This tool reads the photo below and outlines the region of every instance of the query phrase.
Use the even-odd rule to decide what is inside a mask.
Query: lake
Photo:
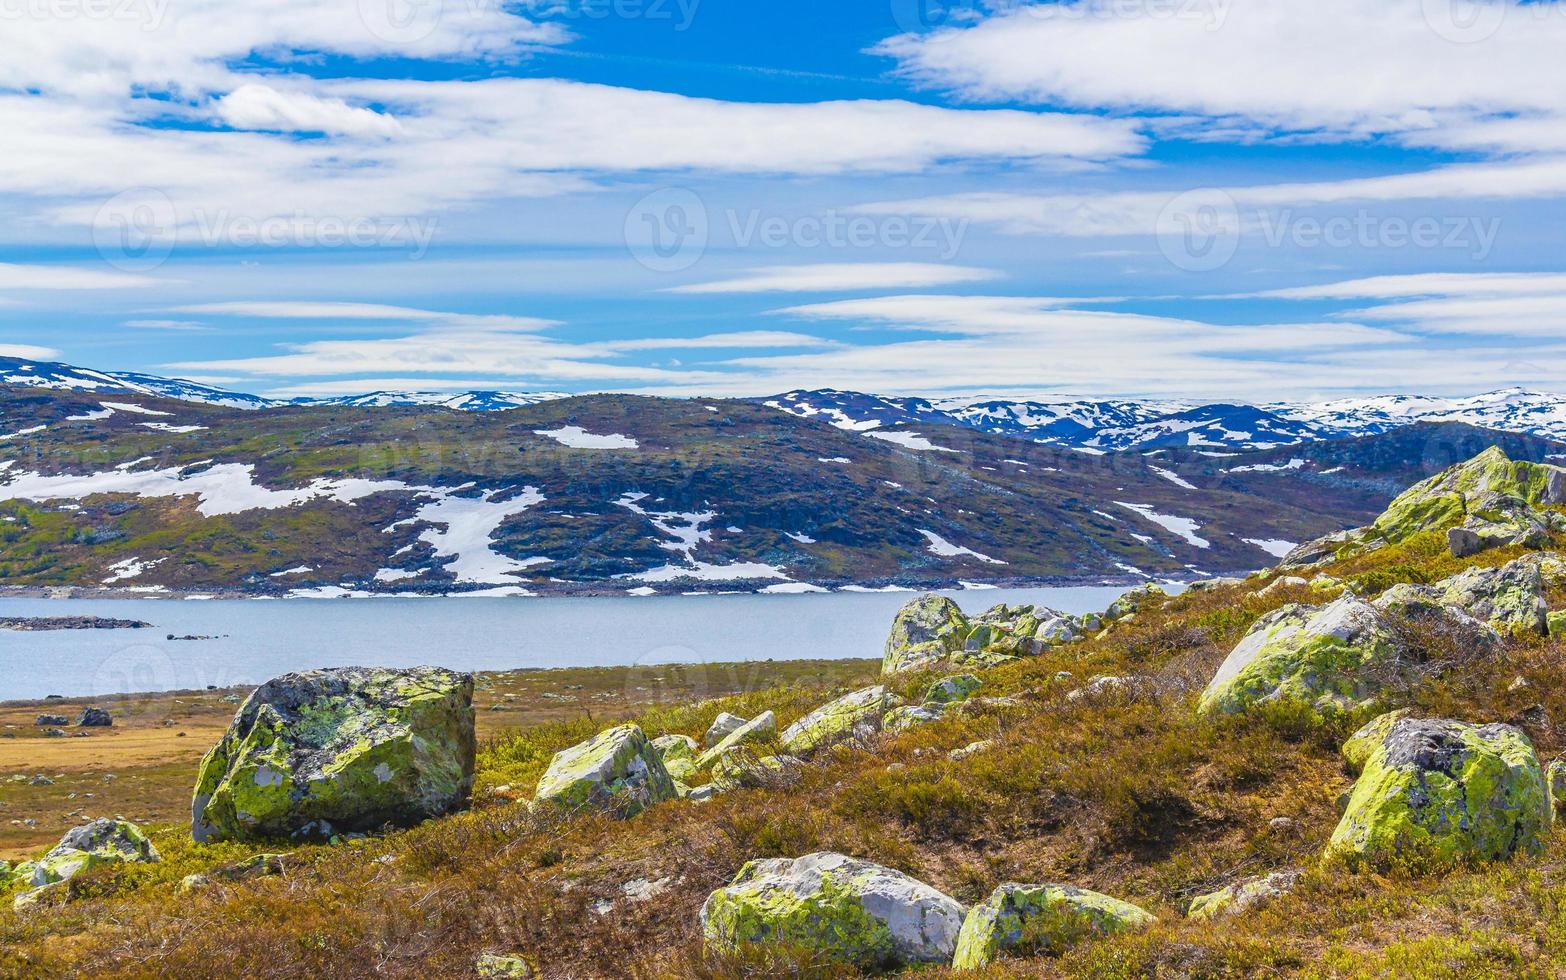
[[[0,638],[0,700],[34,699],[56,694],[71,697],[256,685],[278,674],[311,668],[354,665],[403,666],[430,664],[465,670],[879,657],[893,617],[909,593],[549,598],[405,598],[313,600],[100,600],[0,599],[0,616],[97,616],[146,621],[152,629],[7,631]],[[947,593],[972,614],[1000,602],[1041,604],[1074,613],[1102,610],[1124,590],[1122,586],[958,591]],[[217,637],[199,640],[168,640],[169,634]]]

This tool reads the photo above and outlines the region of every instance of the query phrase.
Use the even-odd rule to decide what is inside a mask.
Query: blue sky
[[[338,393],[382,388],[601,391],[729,395],[829,386],[897,393],[1273,400],[1391,392],[1464,394],[1511,385],[1566,391],[1566,275],[1559,259],[1566,193],[1566,4],[1420,0],[1113,0],[1043,4],[901,1],[769,5],[723,0],[498,3],[494,0],[112,0],[20,0],[6,8],[7,53],[0,54],[0,350],[21,356],[186,376],[265,394]]]

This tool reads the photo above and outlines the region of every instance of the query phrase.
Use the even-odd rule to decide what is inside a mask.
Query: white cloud
[[[86,290],[138,288],[154,285],[158,280],[143,276],[70,266],[0,263],[0,289],[19,290]]]
[[[0,344],[0,356],[27,359],[50,361],[56,360],[61,356],[61,352],[56,349],[42,346],[19,344]]]
[[[1000,278],[999,273],[979,268],[922,263],[841,263],[768,267],[752,270],[749,274],[725,280],[672,287],[666,292],[703,294],[785,292],[818,292],[918,288],[985,281]]]
[[[242,85],[216,101],[214,109],[223,122],[237,129],[284,131],[321,132],[339,135],[393,137],[403,129],[395,118],[367,108],[350,106],[344,100],[322,98],[301,93],[286,93],[266,85],[251,83]]]
[[[1401,276],[1382,276],[1314,286],[1276,290],[1255,294],[1271,298],[1303,300],[1394,300],[1343,314],[1355,319],[1412,325],[1422,331],[1444,334],[1464,334],[1559,338],[1566,335],[1566,275],[1555,273],[1439,273]]]
[[[594,346],[605,351],[627,351],[673,349],[689,350],[715,348],[737,349],[742,348],[800,348],[837,346],[835,341],[797,332],[756,330],[682,337],[645,338],[602,342]]]
[[[556,325],[557,321],[539,318],[505,315],[475,315],[372,303],[315,301],[233,301],[172,307],[169,312],[217,315],[226,315],[278,319],[403,321],[437,323],[454,327],[470,329],[528,331],[544,329]]]
[[[1433,141],[1442,130],[1500,119],[1519,137],[1532,117],[1553,115],[1566,107],[1566,63],[1558,56],[1566,42],[1566,11],[1554,1],[1524,4],[1513,0],[1246,0],[1242,3],[1174,3],[1078,0],[1071,3],[1004,5],[1003,12],[976,25],[888,39],[876,51],[898,58],[903,71],[927,83],[980,100],[1017,99],[1043,104],[1188,114],[1241,130],[1328,130],[1353,137],[1390,132]]]

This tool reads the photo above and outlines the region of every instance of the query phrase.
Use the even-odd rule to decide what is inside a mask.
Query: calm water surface
[[[0,632],[0,700],[82,696],[250,685],[293,670],[346,665],[408,666],[431,664],[467,670],[879,657],[894,614],[910,594],[833,594],[646,597],[224,600],[205,601],[0,599],[0,616],[93,615],[149,622],[152,629]],[[948,592],[967,611],[974,614],[998,602],[1042,604],[1073,613],[1103,610],[1124,587],[1068,588]],[[192,641],[167,640],[169,634],[219,637]]]

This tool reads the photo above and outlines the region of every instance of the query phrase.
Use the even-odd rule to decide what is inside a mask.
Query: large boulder
[[[534,800],[539,804],[551,804],[571,810],[590,809],[621,817],[633,816],[652,804],[679,797],[678,790],[655,749],[638,726],[630,724],[608,730],[595,737],[557,753],[537,786]]]
[[[1397,497],[1370,526],[1334,534],[1300,546],[1284,558],[1284,567],[1295,567],[1355,555],[1382,545],[1400,543],[1422,532],[1445,532],[1454,554],[1462,558],[1487,548],[1507,544],[1540,545],[1551,531],[1562,529],[1562,518],[1543,509],[1566,501],[1566,469],[1550,465],[1511,460],[1500,447],[1491,447],[1473,458],[1418,483]]]
[[[712,893],[702,907],[700,920],[704,939],[711,949],[730,952],[746,946],[773,945],[808,950],[812,957],[873,969],[923,963],[949,963],[965,911],[959,903],[931,887],[897,871],[836,853],[818,852],[795,859],[758,860],[746,863],[731,884]]]
[[[1060,952],[1083,939],[1143,928],[1157,921],[1153,915],[1134,905],[1105,895],[1072,886],[1054,884],[1032,885],[1009,883],[998,886],[986,901],[970,910],[964,922],[956,946],[952,965],[955,970],[981,969],[1000,953],[1011,949],[1019,953]]]
[[[971,627],[968,619],[952,599],[928,593],[906,603],[896,615],[884,649],[882,673],[886,675],[933,666],[962,649]]]
[[[10,871],[11,885],[20,891],[13,903],[18,908],[31,904],[42,890],[70,879],[88,869],[112,863],[155,863],[161,861],[161,855],[138,826],[128,821],[115,819],[99,819],[67,831],[56,847],[36,861],[25,862]]]
[[[1201,697],[1198,709],[1207,714],[1242,712],[1263,702],[1296,700],[1328,713],[1374,697],[1387,672],[1395,669],[1402,651],[1399,642],[1379,610],[1353,595],[1345,595],[1324,606],[1289,604],[1261,618],[1227,657]]]
[[[370,831],[386,825],[409,826],[465,805],[473,784],[475,749],[472,675],[431,667],[392,669],[350,667],[282,675],[261,686],[242,705],[224,736],[203,760],[194,793],[192,831],[198,841],[328,837],[336,833]]]
[[[1494,627],[1473,617],[1464,609],[1449,601],[1442,588],[1401,583],[1389,588],[1370,603],[1378,610],[1421,626],[1444,638],[1447,645],[1468,654],[1479,653],[1492,650],[1500,645],[1503,637]]]
[[[1548,633],[1547,608],[1543,597],[1544,584],[1537,558],[1524,557],[1499,568],[1471,568],[1433,586],[1440,598],[1506,634],[1529,633],[1542,636]]]
[[[1545,777],[1530,741],[1519,729],[1503,724],[1477,726],[1457,721],[1402,718],[1394,722],[1368,757],[1326,851],[1327,858],[1376,865],[1399,863],[1442,866],[1470,859],[1492,860],[1542,848],[1553,820]]]
[[[896,703],[884,686],[877,685],[849,693],[818,708],[796,721],[783,732],[781,742],[784,751],[792,754],[805,755],[840,742],[867,737],[879,731],[882,715]]]
[[[1344,742],[1340,751],[1348,770],[1357,775],[1362,771],[1371,754],[1379,749],[1394,724],[1412,714],[1412,709],[1402,708],[1376,716],[1366,723]]]

